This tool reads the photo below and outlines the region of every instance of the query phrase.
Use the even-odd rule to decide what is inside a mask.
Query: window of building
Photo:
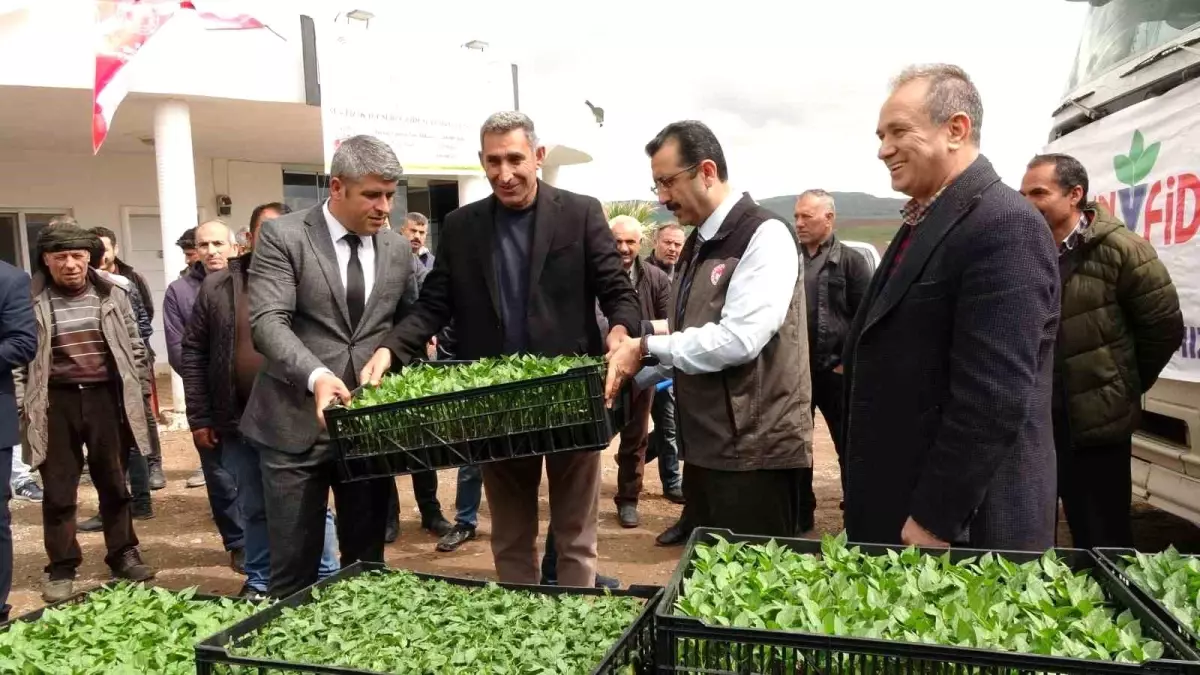
[[[69,215],[69,209],[0,209],[0,259],[29,272],[34,269],[33,257],[36,253],[36,243],[42,229],[55,217]]]

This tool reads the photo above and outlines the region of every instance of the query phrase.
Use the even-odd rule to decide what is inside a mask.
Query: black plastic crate
[[[656,616],[657,673],[694,673],[708,675],[745,675],[761,673],[811,673],[815,675],[1006,675],[1018,673],[1129,675],[1155,673],[1178,675],[1200,673],[1200,656],[1085,550],[1056,549],[1061,559],[1075,571],[1088,570],[1117,604],[1132,611],[1141,624],[1143,632],[1164,643],[1164,659],[1131,664],[886,640],[760,629],[710,626],[695,618],[676,615],[674,606],[690,570],[696,544],[716,542],[715,535],[731,542],[767,544],[771,537],[737,535],[727,530],[700,528],[692,533],[683,557],[666,588]],[[820,541],[774,538],[777,544],[801,553],[821,554]],[[1041,558],[1041,553],[990,551],[1018,564]],[[868,555],[885,555],[888,550],[903,551],[906,547],[862,544],[857,546]],[[952,561],[981,556],[989,551],[950,548]],[[929,551],[941,555],[945,550]]]
[[[1148,590],[1144,588],[1125,573],[1125,558],[1134,556],[1138,553],[1135,549],[1115,548],[1098,548],[1094,550],[1101,563],[1121,582],[1127,585],[1133,594],[1141,600],[1155,615],[1184,639],[1194,648],[1200,649],[1200,635],[1192,628],[1179,619],[1159,600]]]
[[[239,675],[295,672],[328,675],[382,675],[386,674],[338,666],[292,663],[229,654],[227,647],[249,636],[282,614],[284,608],[301,606],[311,599],[312,589],[330,586],[342,580],[375,570],[387,570],[387,566],[377,563],[357,562],[338,573],[275,604],[241,622],[201,642],[196,648],[197,675]],[[654,616],[663,592],[661,588],[649,586],[632,586],[627,590],[609,591],[598,589],[510,584],[498,584],[505,589],[551,595],[561,594],[630,596],[646,599],[645,608],[635,621],[612,646],[589,675],[648,675],[654,672],[655,641],[654,636]],[[416,573],[418,578],[471,587],[482,587],[490,582]]]
[[[338,407],[327,410],[325,415],[332,442],[337,446],[339,476],[344,482],[458,467],[561,452],[605,449],[628,420],[627,386],[610,411],[604,402],[605,365],[578,367],[561,374],[354,410]],[[501,407],[487,402],[516,399],[518,404],[496,412]],[[462,361],[432,361],[429,365],[442,366],[466,363]]]

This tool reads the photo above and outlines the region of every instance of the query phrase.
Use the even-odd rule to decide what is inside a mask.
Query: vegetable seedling
[[[401,675],[428,675],[470,672],[477,675],[587,673],[596,667],[610,648],[637,619],[645,601],[631,597],[559,594],[553,595],[507,590],[494,584],[478,587],[457,585],[438,580],[423,579],[408,571],[376,569],[312,591],[311,600],[296,607],[284,608],[280,616],[229,648],[237,656],[279,660],[287,663],[336,666]]]
[[[37,621],[14,621],[0,636],[0,673],[72,675],[142,675],[149,672],[158,675],[189,675],[196,672],[193,649],[196,643],[246,618],[260,607],[256,603],[228,598],[215,601],[195,598],[196,588],[178,592],[122,582],[93,592],[80,601],[45,610]]]
[[[845,534],[822,539],[821,555],[803,554],[772,542],[765,545],[731,543],[718,537],[716,543],[696,545],[690,573],[675,604],[675,612],[717,626],[744,627],[944,645],[1108,661],[1136,663],[1163,657],[1163,644],[1144,635],[1140,623],[1130,611],[1115,607],[1098,582],[1085,571],[1075,572],[1051,550],[1035,561],[1019,564],[991,553],[953,563],[948,553],[936,557],[911,548],[872,556],[846,544]]]

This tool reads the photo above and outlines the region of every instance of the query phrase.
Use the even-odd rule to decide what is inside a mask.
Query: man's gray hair
[[[638,219],[628,215],[618,215],[609,220],[609,224],[610,228],[614,228],[619,225],[624,225],[632,227],[641,235],[643,231],[643,225]]]
[[[821,200],[824,205],[828,208],[830,212],[836,215],[836,205],[835,200],[832,194],[826,190],[817,188],[818,189],[807,189],[798,196],[798,201],[808,197],[813,197]]]
[[[405,224],[411,222],[421,226],[428,227],[428,218],[423,214],[419,212],[409,212],[405,214]]]
[[[393,150],[388,144],[377,138],[369,135],[357,135],[343,140],[335,152],[331,162],[330,175],[341,179],[355,181],[374,175],[386,181],[399,181],[403,175],[403,170]]]
[[[978,147],[981,142],[981,132],[983,120],[983,107],[980,94],[970,77],[961,67],[948,64],[925,64],[906,67],[893,81],[891,88],[893,92],[905,85],[918,80],[929,81],[929,89],[926,99],[926,110],[935,124],[940,125],[944,124],[957,113],[964,113],[971,121],[972,126],[970,140]]]
[[[654,231],[654,238],[656,242],[659,238],[659,235],[663,232],[670,230],[677,230],[683,233],[684,229],[677,221],[669,221],[657,227]]]
[[[517,111],[502,111],[494,113],[487,118],[480,129],[480,140],[482,145],[483,137],[488,134],[506,134],[518,129],[524,131],[532,148],[536,150],[538,146],[538,141],[533,121],[527,114]]]

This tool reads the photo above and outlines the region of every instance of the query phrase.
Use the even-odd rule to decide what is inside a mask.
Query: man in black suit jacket
[[[986,548],[1042,550],[1053,545],[1056,514],[1056,471],[1050,407],[1054,345],[1059,309],[1059,281],[1055,245],[1040,215],[1001,180],[979,150],[982,103],[966,72],[951,65],[909,68],[897,80],[879,118],[880,158],[889,167],[893,188],[913,198],[903,212],[905,223],[889,248],[847,336],[844,360],[847,404],[844,431],[847,475],[846,526],[851,540],[936,546],[962,542]]]
[[[0,500],[0,621],[7,621],[10,607],[7,603],[12,581],[13,556],[9,504],[11,497],[10,484],[13,446],[20,444],[20,426],[14,388],[13,371],[27,365],[35,356],[37,345],[37,334],[30,287],[30,277],[21,270],[0,260],[0,489],[4,497]]]
[[[597,298],[611,325],[609,342],[639,332],[640,315],[634,289],[624,270],[598,200],[557,189],[537,180],[536,174],[546,150],[538,145],[532,120],[518,111],[492,114],[481,129],[481,159],[494,195],[455,210],[444,221],[438,255],[413,311],[398,323],[362,373],[362,382],[377,382],[395,358],[404,363],[421,354],[430,338],[453,320],[458,341],[457,358],[474,359],[521,352],[543,355],[604,354],[606,349],[593,311]],[[562,585],[592,587],[595,580],[600,454],[593,451],[549,455],[545,461],[550,487],[551,529],[559,556],[559,580]],[[508,460],[483,466],[484,483],[493,523],[492,550],[501,581],[534,584],[539,577],[535,546],[538,530],[538,489],[542,472],[541,457]]]

